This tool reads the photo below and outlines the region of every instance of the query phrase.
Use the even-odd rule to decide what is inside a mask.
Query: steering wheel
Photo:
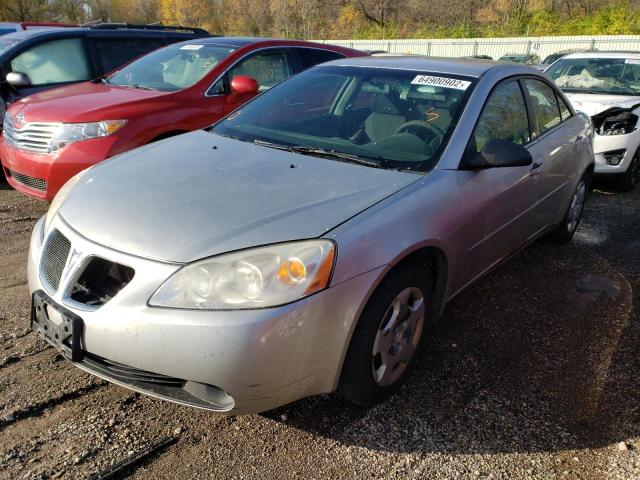
[[[421,120],[412,120],[403,124],[396,130],[395,134],[406,133],[413,134],[429,144],[434,143],[437,139],[437,144],[441,143],[446,133],[440,128],[428,122]]]

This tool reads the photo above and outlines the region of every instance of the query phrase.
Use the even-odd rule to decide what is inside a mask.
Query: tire
[[[580,180],[574,191],[573,197],[560,225],[547,236],[556,243],[568,243],[573,237],[579,225],[589,189],[590,179],[591,175],[587,171]]]
[[[629,165],[626,172],[618,175],[614,182],[615,188],[620,191],[629,191],[634,188],[640,179],[640,147],[636,152]]]
[[[376,289],[362,312],[350,343],[341,374],[338,391],[345,399],[359,406],[372,407],[382,402],[398,391],[408,374],[415,365],[415,358],[419,356],[425,334],[435,324],[437,308],[435,308],[430,280],[424,267],[417,264],[406,264],[393,269]],[[395,327],[391,329],[389,324],[395,321]]]

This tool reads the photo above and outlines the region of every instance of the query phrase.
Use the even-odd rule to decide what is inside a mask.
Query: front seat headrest
[[[372,112],[377,113],[391,115],[401,115],[402,113],[399,107],[399,98],[394,98],[392,93],[386,94],[377,93],[372,96],[371,101],[371,108]]]

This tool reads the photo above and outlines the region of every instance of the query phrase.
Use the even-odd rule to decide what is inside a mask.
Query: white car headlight
[[[332,273],[335,254],[335,244],[328,240],[311,240],[267,246],[221,255],[198,261],[183,267],[170,277],[149,299],[149,306],[195,309],[223,310],[271,307],[286,304],[317,292],[327,287]]]
[[[66,199],[73,187],[80,179],[84,175],[90,170],[91,167],[78,173],[69,179],[56,194],[50,205],[45,218],[43,233],[47,232],[52,219],[54,218],[59,209]]]
[[[120,130],[127,122],[127,120],[103,120],[105,121],[86,123],[69,123],[61,124],[53,136],[49,149],[52,152],[56,151],[73,142],[101,137],[108,136]]]

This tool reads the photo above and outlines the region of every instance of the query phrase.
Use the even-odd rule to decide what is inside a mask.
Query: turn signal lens
[[[332,273],[334,261],[335,249],[332,248],[328,253],[325,259],[324,259],[313,280],[306,289],[305,294],[309,295],[327,287]]]

